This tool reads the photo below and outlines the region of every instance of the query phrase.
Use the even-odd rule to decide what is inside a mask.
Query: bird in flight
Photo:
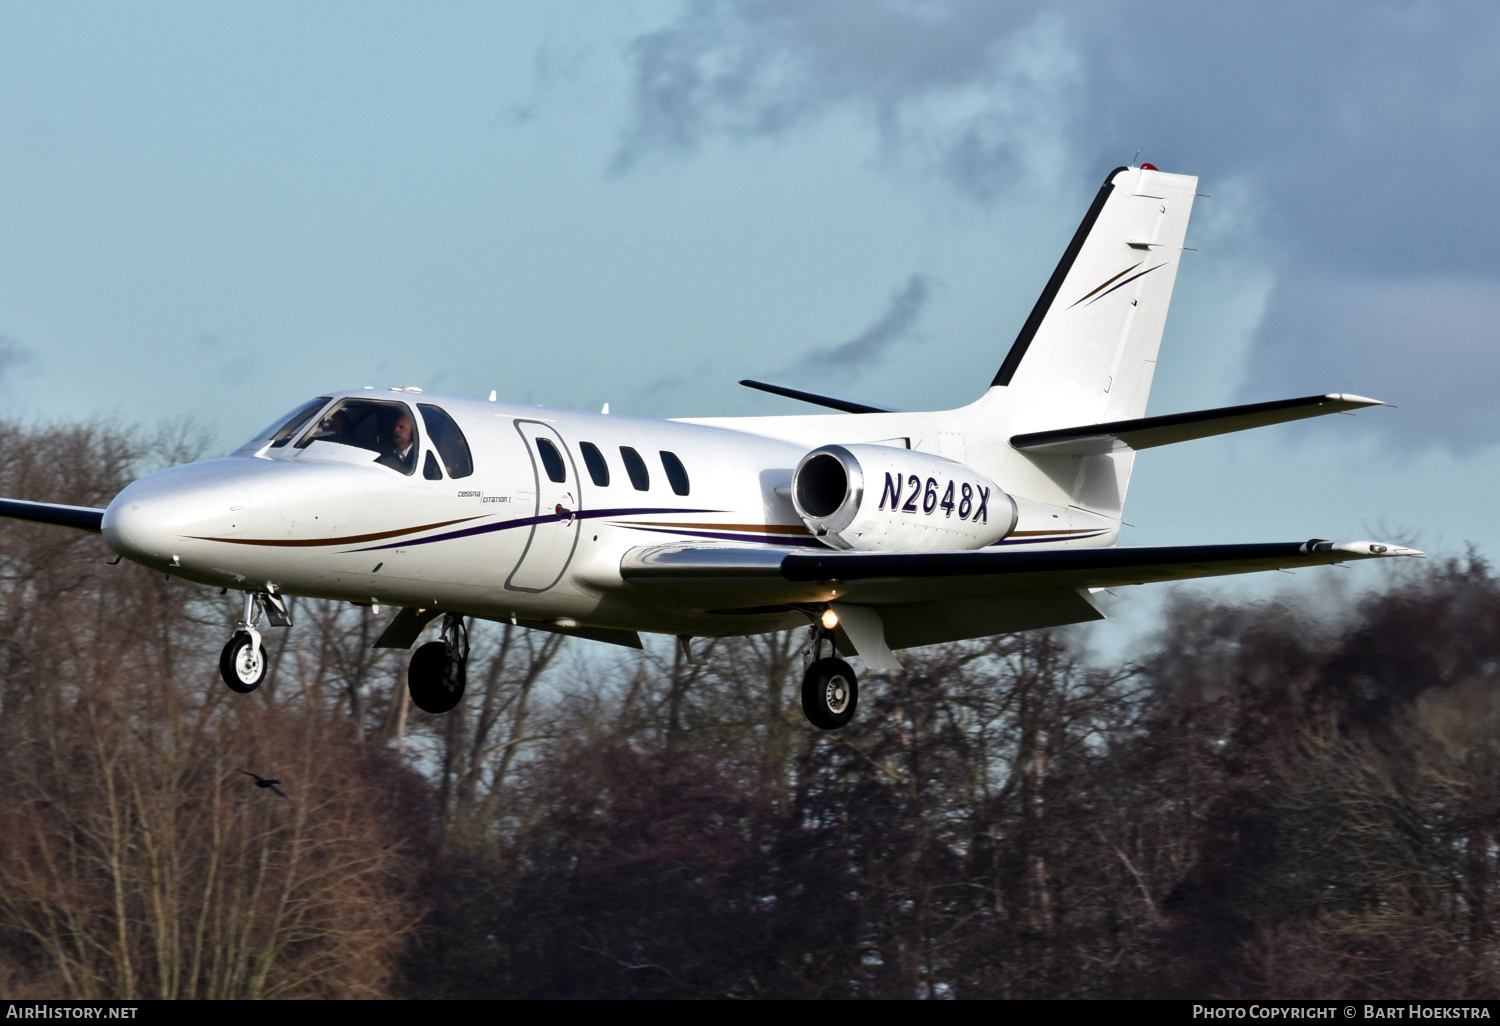
[[[264,778],[251,771],[245,770],[241,770],[242,773],[252,776],[255,780],[257,788],[269,788],[277,794],[284,798],[288,796],[277,786],[281,781],[278,779],[270,779]]]

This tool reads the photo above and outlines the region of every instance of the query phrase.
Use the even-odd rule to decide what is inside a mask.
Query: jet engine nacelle
[[[1014,529],[1019,514],[1015,501],[993,482],[960,463],[926,453],[871,444],[825,445],[806,454],[793,475],[792,501],[799,516],[818,539],[835,549],[913,551],[977,549],[998,541]]]

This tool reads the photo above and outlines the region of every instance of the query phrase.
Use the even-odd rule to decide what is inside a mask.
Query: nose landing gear
[[[824,730],[834,730],[846,725],[853,717],[858,701],[858,687],[856,675],[848,663],[838,657],[833,643],[832,632],[820,623],[812,627],[813,637],[809,651],[812,661],[804,675],[802,691],[802,706],[807,719],[815,726]],[[825,639],[829,641],[830,657],[821,657],[822,646]]]
[[[290,626],[292,621],[284,600],[271,589],[260,592],[245,592],[243,617],[235,626],[233,634],[221,653],[219,664],[221,676],[230,689],[238,693],[251,693],[264,682],[268,666],[259,627],[264,616],[274,626]]]
[[[409,666],[408,687],[413,703],[420,709],[431,714],[441,714],[452,710],[462,698],[466,684],[466,666],[469,653],[469,639],[464,617],[448,612],[444,617],[441,640],[429,642],[416,649]]]

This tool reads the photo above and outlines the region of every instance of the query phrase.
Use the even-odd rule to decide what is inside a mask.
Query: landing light
[[[825,630],[833,630],[838,626],[839,620],[838,614],[833,609],[829,608],[824,610],[820,617],[820,621]]]

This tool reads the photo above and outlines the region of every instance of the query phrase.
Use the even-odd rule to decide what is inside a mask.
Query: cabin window
[[[423,475],[426,480],[441,480],[443,476],[436,458],[431,450],[426,453],[423,468]]]
[[[537,451],[549,479],[554,482],[561,483],[566,481],[566,468],[562,457],[555,445],[549,440],[545,438],[536,438],[535,442]]]
[[[673,453],[669,451],[660,451],[660,457],[669,483],[674,493],[680,496],[685,496],[689,494],[690,488],[689,479],[685,468],[680,459]]]
[[[331,397],[319,397],[300,406],[296,410],[274,422],[241,448],[259,447],[268,442],[273,449],[286,445],[290,438],[303,428],[320,409],[330,401]]]
[[[620,449],[621,457],[633,486],[636,490],[645,491],[649,489],[649,472],[643,459],[634,448],[623,446]]]
[[[599,487],[608,487],[610,480],[610,475],[608,465],[599,449],[591,442],[579,442],[579,448],[587,469],[594,484]]]
[[[409,475],[415,472],[420,441],[411,412],[405,404],[391,401],[350,398],[336,403],[296,444],[295,448],[304,449],[314,442],[343,445],[368,450],[377,454],[376,463]]]
[[[436,449],[450,478],[459,479],[469,476],[473,473],[473,463],[470,449],[462,432],[447,412],[436,406],[419,403],[418,408],[421,414],[432,448]]]

